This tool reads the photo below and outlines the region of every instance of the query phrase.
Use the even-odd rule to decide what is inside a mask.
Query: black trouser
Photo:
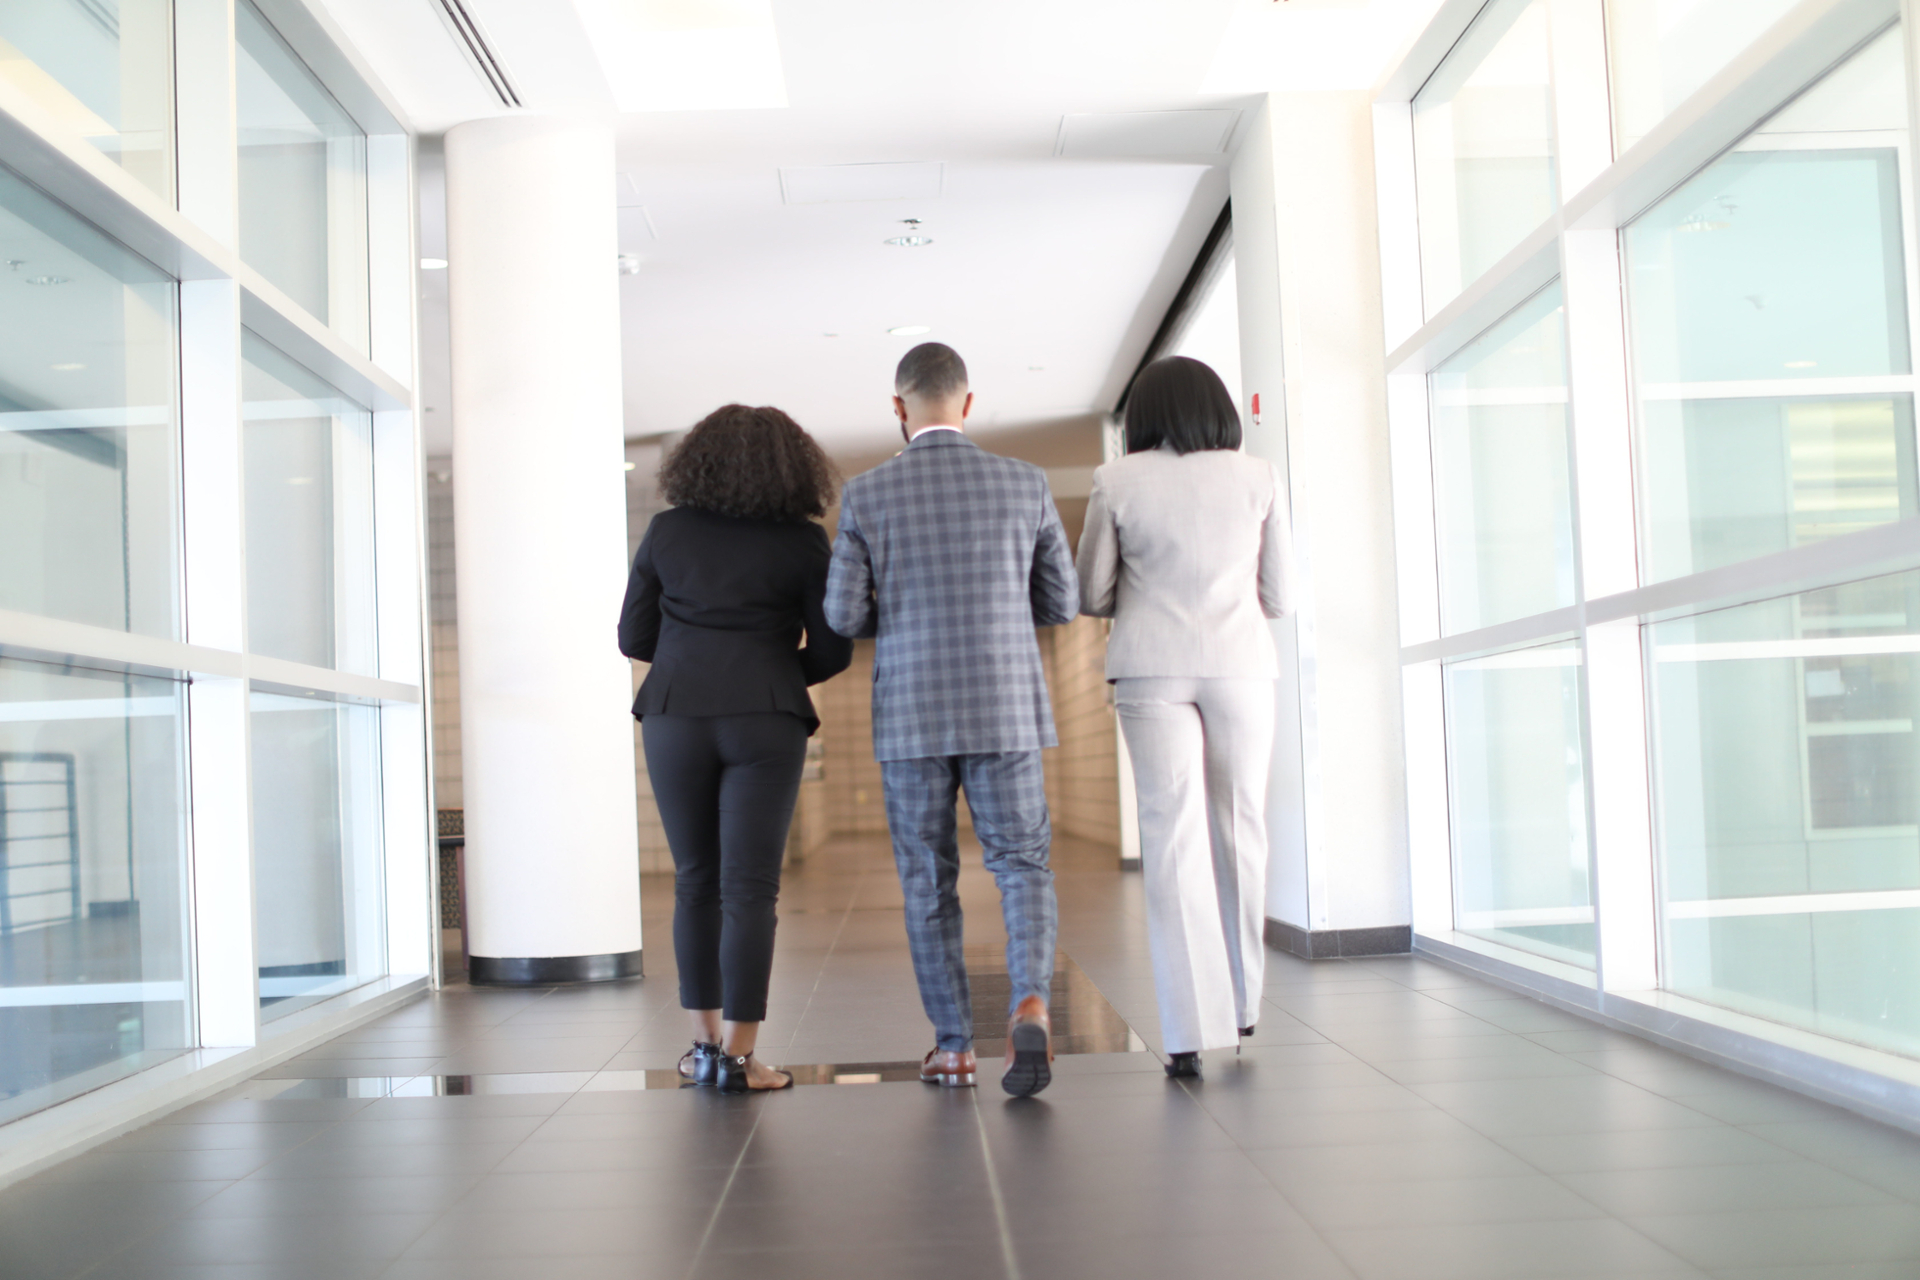
[[[764,1021],[776,923],[776,904],[787,834],[796,801],[808,735],[803,721],[785,712],[697,717],[648,714],[642,722],[645,753],[656,802],[676,866],[674,939],[683,1008],[721,1010],[729,1022]]]

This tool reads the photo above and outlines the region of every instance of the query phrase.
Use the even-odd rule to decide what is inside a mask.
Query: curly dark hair
[[[659,470],[659,483],[667,502],[737,518],[792,522],[822,517],[837,495],[839,475],[815,440],[788,415],[777,408],[728,404],[708,415],[673,449]]]

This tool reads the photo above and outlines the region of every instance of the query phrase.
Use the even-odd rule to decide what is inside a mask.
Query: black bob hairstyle
[[[789,522],[821,517],[837,496],[837,474],[821,448],[792,418],[777,408],[729,404],[715,411],[694,427],[665,460],[659,471],[660,488],[668,502],[737,518]]]
[[[1238,449],[1242,442],[1242,427],[1235,401],[1217,374],[1207,365],[1190,357],[1176,356],[1156,360],[1140,372],[1129,393],[1125,413],[1125,446],[1130,453],[1167,446],[1182,455],[1203,450]]]

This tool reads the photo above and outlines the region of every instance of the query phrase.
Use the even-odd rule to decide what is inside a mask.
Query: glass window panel
[[[174,199],[172,159],[172,26],[168,0],[9,0],[0,6],[0,74],[68,128],[92,144],[171,204]]]
[[[372,707],[256,690],[251,695],[251,739],[255,889],[262,1017],[270,1020],[371,981],[385,972],[377,710]]]
[[[1914,737],[1920,691],[1920,574],[1904,573],[1667,622],[1648,628],[1653,679],[1655,768],[1664,927],[1663,982],[1676,992],[1766,1018],[1902,1053],[1920,1053],[1920,757]]]
[[[1457,929],[1587,969],[1595,966],[1595,922],[1590,885],[1581,708],[1580,646],[1567,642],[1447,664],[1444,679],[1453,832]]]
[[[1901,198],[1906,102],[1901,39],[1892,29],[1631,225],[1625,236],[1639,423],[1645,566],[1653,580],[1680,576],[1920,513],[1916,498],[1905,238]]]
[[[0,659],[0,1122],[57,1103],[178,1053],[190,1045],[186,962],[181,687],[176,681]]]
[[[1436,369],[1432,376],[1433,450],[1443,626],[1448,633],[1474,629],[1574,603],[1574,556],[1568,457],[1568,400],[1563,296],[1557,281]]]
[[[364,352],[369,350],[366,145],[364,132],[251,4],[243,0],[237,5],[237,101],[239,137],[240,251],[246,260],[296,302]]]
[[[1436,312],[1550,216],[1559,202],[1553,147],[1546,0],[1492,0],[1414,99],[1413,118],[1423,277],[1427,314]]]
[[[13,174],[0,168],[0,608],[171,638],[177,631],[176,313],[173,281]]]
[[[243,339],[249,650],[254,652],[364,674],[375,672],[374,562],[372,495],[372,415],[248,330]]]
[[[1637,142],[1797,4],[1799,0],[1608,0],[1607,17],[1617,142],[1621,152]]]

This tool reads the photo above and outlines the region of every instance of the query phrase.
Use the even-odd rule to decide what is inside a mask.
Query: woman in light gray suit
[[[1273,738],[1277,656],[1268,621],[1291,610],[1290,521],[1280,479],[1272,464],[1240,452],[1241,426],[1234,399],[1208,365],[1176,356],[1148,365],[1130,391],[1125,419],[1126,456],[1097,469],[1077,558],[1084,614],[1113,618],[1106,663],[1136,780],[1150,941],[1169,1076],[1199,1076],[1199,1050],[1229,1047],[1253,1031],[1263,992],[1267,786]]]

